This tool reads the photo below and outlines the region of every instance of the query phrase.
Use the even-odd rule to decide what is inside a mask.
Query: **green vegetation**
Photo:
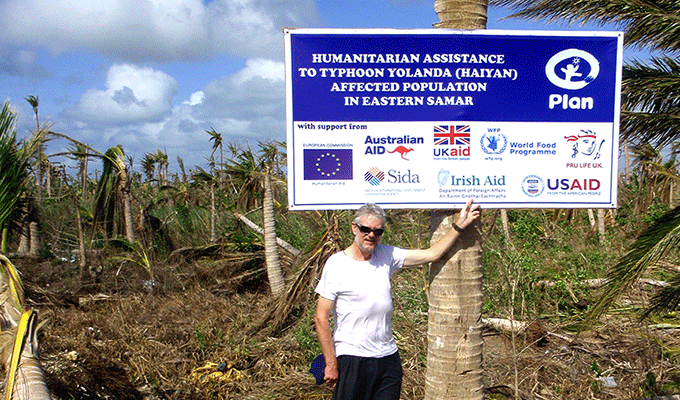
[[[29,281],[33,287],[65,293],[114,295],[126,299],[110,309],[100,307],[98,316],[85,318],[87,326],[106,326],[111,357],[136,366],[130,374],[135,383],[145,382],[159,393],[174,384],[181,398],[224,398],[224,387],[180,390],[190,367],[226,360],[252,378],[249,382],[229,383],[227,393],[277,398],[329,397],[326,388],[262,388],[258,382],[283,380],[286,373],[305,379],[309,362],[320,352],[313,325],[315,298],[313,289],[326,257],[349,243],[352,211],[288,212],[281,144],[264,144],[256,151],[223,143],[221,134],[211,129],[205,139],[218,160],[186,172],[181,159],[176,174],[161,150],[148,154],[136,171],[120,146],[101,152],[76,142],[68,156],[83,164],[89,158],[99,159],[104,170],[96,180],[83,171],[76,177],[58,173],[49,162],[43,171],[50,184],[37,184],[36,160],[52,157],[27,157],[22,171],[0,170],[0,196],[5,182],[19,183],[21,197],[0,197],[0,215],[15,222],[3,224],[8,252],[31,270]],[[637,240],[638,253],[648,251],[640,245],[662,241],[677,225],[663,225],[663,221],[677,221],[677,165],[660,163],[650,151],[637,154],[633,178],[619,186],[619,208],[605,213],[606,230],[602,235],[592,226],[587,210],[507,210],[509,236],[505,237],[500,210],[484,210],[483,220],[484,318],[510,319],[527,325],[516,335],[488,328],[485,360],[489,386],[513,384],[514,367],[521,378],[520,390],[528,393],[540,386],[544,397],[583,398],[612,391],[601,378],[615,377],[629,398],[680,391],[680,344],[647,326],[677,326],[678,268],[680,261],[677,243],[668,240],[652,268],[637,268],[635,277],[669,282],[671,286],[658,291],[628,282],[601,304],[604,291],[601,279],[612,275]],[[428,272],[424,267],[401,272],[394,279],[394,331],[407,373],[408,398],[421,398],[427,346]],[[279,247],[286,292],[280,301],[271,301],[262,235],[246,224],[264,226],[264,180],[268,172],[271,178],[277,236],[301,252],[297,256]],[[406,247],[426,247],[429,242],[430,210],[389,210],[385,243]],[[600,348],[585,348],[573,339],[579,330],[587,337],[616,341],[630,354],[599,356]],[[28,143],[16,143],[12,123],[6,123],[0,143],[0,159],[15,157]],[[651,315],[643,314],[655,292],[671,306]],[[64,349],[86,340],[55,335],[45,342],[62,343]],[[40,238],[31,256],[21,245],[26,234]],[[136,356],[125,344],[145,343],[153,353]],[[664,180],[649,171],[660,168],[675,180]],[[56,317],[55,332],[73,316]],[[489,398],[511,398],[502,387]],[[557,370],[573,364],[573,379]],[[635,364],[635,373],[625,375],[621,366]],[[45,304],[62,304],[45,294]],[[35,221],[35,232],[24,227]],[[29,154],[45,148],[32,146]],[[597,320],[591,310],[601,310]]]

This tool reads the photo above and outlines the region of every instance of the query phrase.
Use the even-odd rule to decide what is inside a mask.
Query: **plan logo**
[[[600,68],[598,60],[588,52],[576,49],[567,49],[556,54],[546,63],[545,72],[547,77],[551,83],[560,88],[570,90],[578,90],[583,88],[595,80],[599,74]]]
[[[379,186],[381,182],[385,179],[385,173],[379,169],[375,167],[371,167],[365,174],[364,177],[365,181],[374,186]]]
[[[545,188],[545,184],[543,180],[539,177],[535,175],[529,175],[523,179],[521,184],[523,192],[527,195],[531,197],[536,197],[542,194]]]
[[[600,66],[598,60],[589,53],[582,50],[574,49],[567,49],[556,54],[548,61],[545,67],[546,76],[551,83],[560,88],[571,91],[582,89],[595,80],[600,72]],[[549,94],[548,105],[549,109],[561,108],[565,110],[581,110],[594,108],[594,99],[590,97],[569,96],[569,94],[564,93],[562,94]]]
[[[505,150],[507,146],[508,141],[505,135],[499,132],[497,128],[489,129],[489,133],[482,135],[480,142],[481,147],[483,151],[487,154],[491,155],[495,155],[502,154]]]
[[[598,140],[596,133],[590,130],[580,130],[580,134],[576,135],[565,136],[567,143],[572,145],[572,151],[571,158],[576,158],[579,154],[588,158],[592,158],[592,160],[596,160],[600,158],[601,154],[601,150],[605,140]]]

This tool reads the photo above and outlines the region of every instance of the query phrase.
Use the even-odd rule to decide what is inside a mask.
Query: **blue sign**
[[[502,31],[298,29],[285,31],[290,208],[298,209],[355,208],[366,202],[376,202],[388,207],[451,208],[477,193],[487,196],[485,207],[582,207],[603,208],[616,206],[618,133],[623,35],[618,32],[538,32]]]

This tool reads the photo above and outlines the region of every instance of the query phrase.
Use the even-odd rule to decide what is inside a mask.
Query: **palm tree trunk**
[[[502,226],[504,234],[505,239],[507,244],[510,245],[512,244],[509,229],[509,222],[508,218],[507,209],[502,209],[500,210]]]
[[[425,394],[425,400],[483,400],[483,378],[482,359],[483,340],[481,335],[482,287],[481,254],[481,218],[461,234],[454,246],[441,260],[431,265],[430,276],[428,325],[428,349]],[[440,22],[434,24],[434,28],[479,29],[486,29],[488,0],[435,0],[434,6]],[[439,226],[434,230],[432,241],[436,240],[451,228],[452,217],[440,219],[437,212],[432,214],[432,227]]]
[[[467,228],[443,259],[431,265],[430,274],[428,336],[428,345],[425,400],[464,399],[483,400],[483,385],[482,352],[483,346],[481,313],[482,309],[481,234],[481,224],[478,219],[473,225]],[[449,215],[440,223],[432,238],[433,244],[450,229],[453,215]],[[442,218],[442,212],[434,212],[433,223],[438,223],[437,219]]]
[[[592,230],[594,230],[596,225],[596,222],[593,210],[589,208],[587,211],[589,222]]]
[[[215,192],[215,184],[216,183],[212,182],[210,187],[211,201],[211,206],[210,229],[210,242],[213,243],[216,241],[216,215]]]
[[[74,201],[76,208],[76,220],[78,232],[79,254],[79,266],[81,278],[82,279],[89,277],[88,271],[86,271],[87,262],[86,253],[85,238],[80,211],[80,205],[76,197],[74,197]]]
[[[126,170],[120,173],[126,175],[121,178],[120,184],[122,188],[123,208],[124,219],[125,225],[125,229],[126,237],[130,243],[135,241],[133,221],[132,213],[131,198],[129,183],[129,178],[127,177]]]
[[[40,248],[39,231],[39,226],[37,221],[33,221],[29,223],[29,232],[30,236],[29,245],[29,256],[31,257],[38,258],[40,253],[39,252]]]
[[[486,29],[488,0],[435,0],[434,7],[439,19],[438,23],[433,24],[434,28],[472,29]]]
[[[630,156],[629,151],[628,138],[623,141],[624,150],[625,168],[625,180],[626,184],[630,184]]]
[[[598,218],[598,225],[599,241],[601,244],[604,243],[605,239],[605,220],[606,210],[604,209],[599,209],[597,210]]]
[[[285,286],[281,266],[276,238],[275,218],[274,213],[273,192],[269,167],[266,168],[264,180],[264,197],[263,201],[264,223],[264,235],[265,257],[268,277],[272,294],[276,299],[284,294]]]

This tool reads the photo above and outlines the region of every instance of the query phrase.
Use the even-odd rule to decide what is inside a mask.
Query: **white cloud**
[[[20,46],[43,47],[56,54],[77,50],[92,51],[114,58],[138,63],[144,61],[181,60],[205,58],[216,52],[226,52],[242,56],[271,56],[282,49],[282,28],[288,26],[312,25],[319,19],[314,0],[215,0],[206,4],[201,0],[63,0],[57,5],[51,0],[5,0],[0,3],[0,44]]]
[[[211,151],[212,144],[206,131],[212,128],[223,135],[225,143],[249,144],[255,150],[258,141],[269,139],[285,140],[284,66],[282,62],[263,59],[246,60],[245,67],[231,75],[210,82],[201,90],[191,93],[187,99],[181,99],[176,106],[170,106],[170,100],[176,89],[176,83],[173,78],[160,71],[128,65],[113,65],[107,74],[106,89],[101,90],[93,89],[85,93],[75,109],[69,110],[68,115],[62,114],[57,130],[74,133],[74,138],[90,143],[103,150],[121,143],[127,154],[138,160],[146,153],[160,149],[167,152],[173,166],[177,157],[181,156],[188,168],[198,165],[205,166]]]
[[[0,56],[0,75],[5,74],[12,76],[26,77],[32,79],[44,78],[50,75],[48,71],[43,68],[38,62],[36,53],[31,51],[21,49],[17,50],[12,50],[6,49]]]
[[[75,108],[67,112],[71,115],[89,124],[134,124],[160,121],[172,111],[172,97],[177,93],[177,83],[175,79],[165,73],[148,68],[139,67],[127,64],[112,65],[107,74],[106,89],[102,90],[94,89],[89,90],[83,95]]]

